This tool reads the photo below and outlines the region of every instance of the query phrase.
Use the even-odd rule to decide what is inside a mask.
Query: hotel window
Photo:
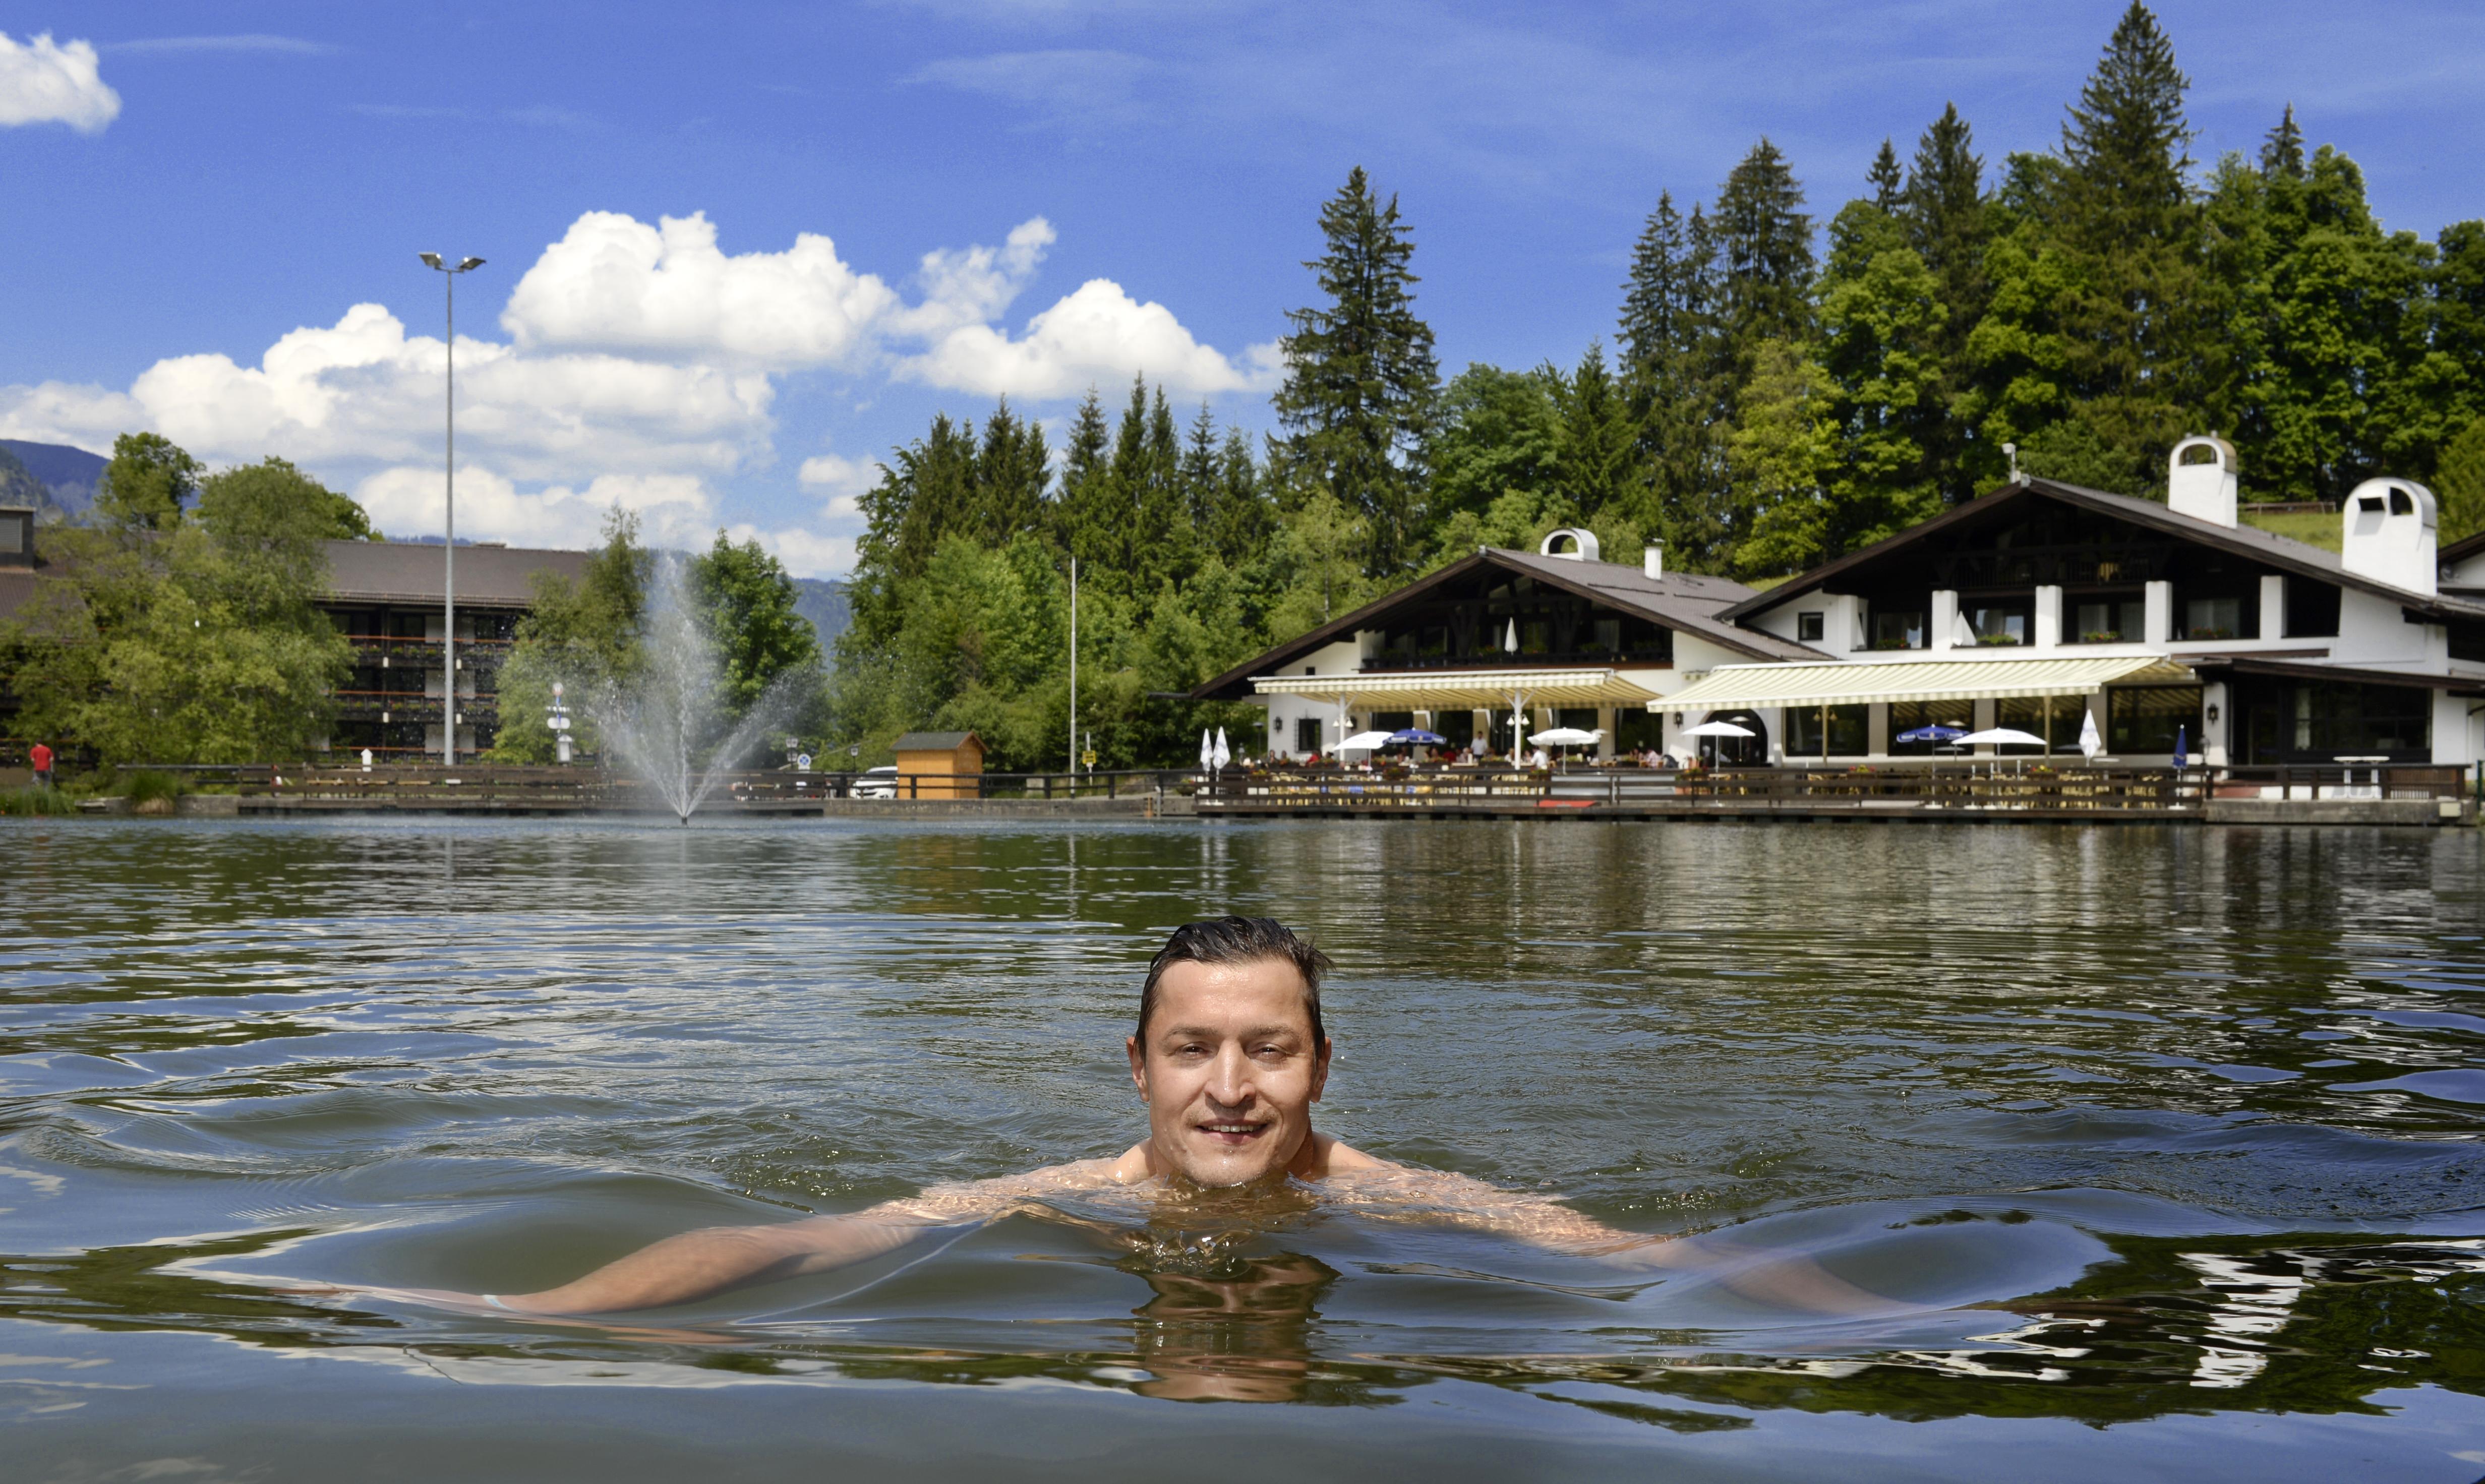
[[[2047,738],[2049,752],[2075,752],[2087,708],[2086,698],[2079,696],[2059,697],[2013,697],[2001,699],[1997,704],[1997,725],[2001,728],[2019,730]]]
[[[1817,642],[1823,639],[1825,628],[1825,614],[1817,611],[1806,611],[1797,613],[1796,639],[1803,642]]]
[[[1877,650],[1922,648],[1925,642],[1925,625],[1922,612],[1876,611],[1872,615],[1872,647]]]
[[[2073,607],[2072,643],[2139,642],[2144,633],[2144,599],[2138,597],[2105,597],[2079,601]]]
[[[2025,607],[2008,605],[1981,605],[1967,608],[1966,617],[1980,646],[2004,646],[2024,645],[2030,642],[2030,613]]]
[[[1869,749],[1869,706],[1861,704],[1822,707],[1788,707],[1787,714],[1789,757],[1861,756]]]
[[[1295,725],[1295,751],[1299,754],[1313,754],[1322,751],[1323,735],[1323,724],[1317,717],[1302,717],[1297,719]]]
[[[2184,605],[2183,640],[2231,640],[2242,637],[2243,604],[2239,597],[2190,598]]]
[[[1902,742],[1898,739],[1906,733],[1929,726],[1939,725],[1954,728],[1962,732],[1973,730],[1973,702],[1961,701],[1897,701],[1890,704],[1889,727],[1890,750],[1893,755],[1932,755],[1939,745],[1929,741]]]
[[[2121,687],[2108,690],[2107,750],[2116,756],[2171,754],[2179,733],[2188,731],[2188,744],[2198,745],[2202,737],[2201,707],[2202,688],[2195,687]]]

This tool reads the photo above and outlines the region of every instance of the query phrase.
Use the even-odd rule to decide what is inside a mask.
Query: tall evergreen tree
[[[1051,477],[1049,449],[1041,424],[1017,417],[1003,397],[986,422],[974,465],[977,510],[971,531],[985,545],[1003,546],[1018,535],[1044,536],[1050,528],[1046,495]]]
[[[1720,430],[1725,425],[1726,387],[1716,316],[1716,245],[1704,209],[1696,205],[1687,220],[1677,209],[1669,193],[1663,193],[1635,244],[1620,325],[1621,379],[1635,428],[1641,491],[1643,535],[1666,539],[1676,563],[1686,570],[1714,570],[1723,530],[1711,502],[1723,486]]]
[[[2202,217],[2191,181],[2190,130],[2182,106],[2189,79],[2178,69],[2171,41],[2145,6],[2133,0],[2066,119],[2061,151],[2065,169],[2053,225],[2074,255],[2074,287],[2062,309],[2076,418],[2110,456],[2123,489],[2153,489],[2164,451],[2185,434],[2191,422],[2215,414],[2206,401],[2217,381],[2214,306],[2202,269]]]
[[[1290,484],[1326,489],[1360,519],[1366,533],[1368,571],[1376,577],[1400,575],[1420,552],[1429,439],[1439,389],[1432,330],[1414,312],[1411,234],[1401,220],[1396,197],[1382,205],[1359,165],[1319,215],[1326,251],[1304,265],[1315,270],[1324,303],[1289,313],[1295,331],[1281,342],[1288,371],[1272,401],[1286,437],[1278,449]]]
[[[1919,433],[1928,486],[1942,498],[1954,503],[1973,497],[1981,479],[1999,475],[1998,450],[1986,453],[1973,445],[1971,421],[1961,414],[1971,399],[1969,338],[1989,308],[1991,289],[1984,263],[1991,232],[1980,159],[1973,151],[1972,129],[1953,104],[1947,104],[1943,114],[1923,131],[1912,162],[1900,216],[1917,258],[1931,274],[1946,314],[1925,348],[1940,368],[1940,379],[1931,389]]]
[[[2265,176],[2301,179],[2306,175],[2307,163],[2303,134],[2295,120],[2291,101],[2285,105],[2280,122],[2272,128],[2265,138],[2259,158],[2259,168]]]
[[[1815,331],[1811,291],[1815,269],[1813,219],[1803,211],[1804,192],[1778,148],[1764,136],[1727,176],[1712,217],[1718,249],[1723,328],[1738,380],[1748,372],[1758,346],[1764,341],[1808,342]]]
[[[1642,521],[1631,415],[1624,391],[1608,371],[1600,342],[1595,342],[1569,376],[1547,368],[1545,378],[1558,418],[1559,432],[1554,466],[1556,487],[1581,519],[1621,517],[1645,534],[1653,534]]]
[[[1895,215],[1900,208],[1905,191],[1905,177],[1897,157],[1892,141],[1886,136],[1868,174],[1868,183],[1871,186],[1873,203],[1883,213]]]

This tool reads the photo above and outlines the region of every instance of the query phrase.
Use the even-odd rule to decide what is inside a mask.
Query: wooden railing
[[[1490,811],[1568,808],[1652,813],[1922,811],[2191,814],[2199,811],[2212,784],[2207,769],[2014,768],[2007,763],[1867,769],[1781,767],[1672,770],[1623,768],[1564,772],[1455,768],[1361,772],[1340,769],[1229,770],[1200,788],[1200,807],[1207,811]]]
[[[2214,784],[2218,798],[2269,798],[2286,800],[2334,799],[2459,799],[2472,789],[2471,770],[2456,765],[2419,764],[2332,763],[2244,766],[2219,770]]]
[[[247,798],[272,799],[305,808],[442,808],[455,810],[663,811],[666,807],[657,791],[635,775],[593,765],[528,766],[471,763],[452,768],[434,763],[381,761],[363,769],[341,751],[322,763],[224,770],[216,780]],[[888,774],[764,769],[722,773],[699,808],[708,812],[757,812],[816,807],[825,801],[1097,799],[1133,798],[1188,786],[1191,776],[1177,770],[1100,770],[1090,773],[947,775]]]

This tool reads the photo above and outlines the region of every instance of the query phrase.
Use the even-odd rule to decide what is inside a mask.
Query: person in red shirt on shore
[[[33,774],[33,783],[40,786],[51,786],[54,782],[54,753],[44,744],[37,741],[29,751],[29,759]]]

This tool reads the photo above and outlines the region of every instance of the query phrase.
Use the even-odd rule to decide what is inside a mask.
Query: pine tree
[[[1326,489],[1359,519],[1368,540],[1367,568],[1374,577],[1400,576],[1420,552],[1427,449],[1439,385],[1432,330],[1413,311],[1412,241],[1394,197],[1382,206],[1359,165],[1319,214],[1326,251],[1304,265],[1315,270],[1324,303],[1289,313],[1295,331],[1281,342],[1288,372],[1272,402],[1287,436],[1279,449],[1289,484]]]
[[[2259,168],[2264,176],[2302,179],[2307,172],[2303,134],[2295,120],[2291,100],[2284,108],[2280,122],[2266,136],[2259,158]]]
[[[2217,381],[2214,310],[2203,269],[2202,217],[2190,181],[2189,127],[2182,107],[2188,80],[2176,66],[2172,45],[2146,6],[2133,0],[2063,124],[2062,196],[2052,222],[2074,257],[2075,286],[2062,309],[2075,416],[2105,450],[2123,489],[2151,489],[2164,453],[2210,409],[2206,397]]]
[[[1893,142],[1886,136],[1868,174],[1868,183],[1872,187],[1872,202],[1883,213],[1895,215],[1901,208],[1905,186],[1905,178],[1895,152]]]
[[[1624,393],[1607,369],[1601,343],[1595,342],[1569,377],[1547,367],[1545,375],[1558,419],[1558,441],[1554,466],[1556,487],[1581,519],[1592,521],[1609,515],[1626,520],[1644,535],[1651,533],[1639,521],[1632,417]]]
[[[1723,528],[1711,504],[1723,485],[1720,440],[1727,388],[1716,318],[1715,243],[1704,210],[1696,205],[1688,221],[1679,213],[1669,193],[1662,193],[1634,248],[1620,326],[1621,381],[1635,429],[1640,482],[1637,516],[1644,536],[1662,536],[1680,570],[1715,570]]]
[[[1049,517],[1045,496],[1051,476],[1049,452],[1041,424],[1018,419],[1003,397],[986,422],[974,467],[977,501],[976,518],[969,529],[985,545],[999,548],[1021,534],[1041,536],[1048,533]]]
[[[1215,550],[1227,567],[1240,570],[1263,558],[1277,530],[1274,503],[1269,500],[1250,438],[1240,427],[1229,427],[1218,453],[1216,502],[1214,518],[1205,528],[1212,533]]]
[[[1812,218],[1801,210],[1805,194],[1778,149],[1764,136],[1729,175],[1722,187],[1713,215],[1720,265],[1723,331],[1738,381],[1747,374],[1758,346],[1765,341],[1805,342],[1813,336],[1814,324],[1811,291],[1815,269]]]
[[[1926,480],[1940,497],[1954,504],[1973,497],[1981,479],[1999,475],[1999,451],[1980,452],[1971,440],[1972,425],[1962,413],[1972,396],[1969,338],[1989,308],[1992,290],[1984,263],[1991,232],[1980,159],[1973,151],[1972,129],[1952,103],[1924,132],[1912,161],[1901,215],[1916,255],[1931,275],[1946,316],[1924,348],[1942,368],[1920,429]]]

